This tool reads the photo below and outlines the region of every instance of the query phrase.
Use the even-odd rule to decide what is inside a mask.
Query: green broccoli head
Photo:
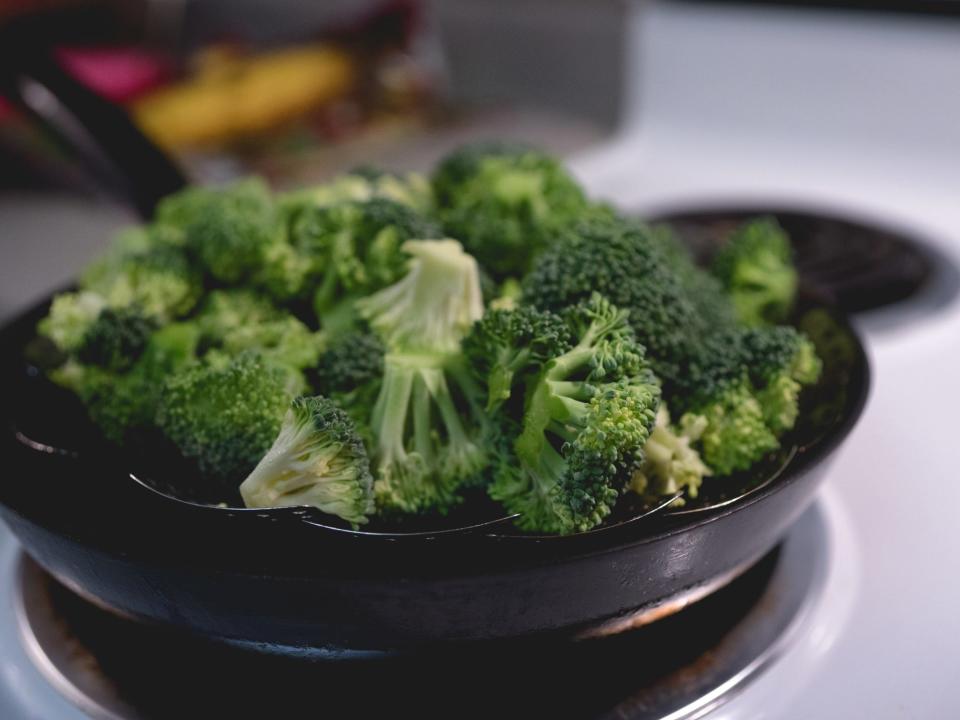
[[[656,415],[656,423],[644,448],[644,463],[631,476],[630,489],[643,497],[653,500],[681,492],[692,499],[696,497],[704,478],[711,475],[712,471],[703,461],[693,444],[699,441],[707,425],[706,418],[691,416],[683,428],[673,427],[666,405],[662,403]],[[685,502],[682,496],[675,504],[681,505]]]
[[[295,399],[286,414],[278,435],[270,448],[240,487],[240,492],[247,507],[261,508],[272,507],[311,506],[344,519],[356,526],[365,522],[374,509],[373,480],[365,447],[350,417],[330,400],[323,397],[301,397]]]
[[[333,334],[348,331],[355,323],[353,300],[390,285],[404,275],[408,258],[402,247],[407,240],[440,237],[439,229],[406,206],[386,199],[373,199],[362,202],[344,203],[311,209],[302,213],[292,231],[293,243],[302,256],[311,258],[316,272],[312,281],[314,309],[324,329]]]
[[[494,411],[509,398],[516,380],[524,373],[539,371],[543,363],[570,349],[572,345],[570,329],[564,319],[553,313],[529,307],[524,307],[514,310],[490,310],[473,327],[463,343],[463,352],[479,383],[487,388],[487,411]]]
[[[139,307],[147,315],[161,322],[184,316],[193,309],[203,293],[202,275],[192,266],[182,249],[171,245],[157,245],[141,251],[131,251],[115,248],[90,266],[83,274],[80,281],[81,289],[102,296],[110,307],[117,308]]]
[[[775,433],[779,434],[793,427],[799,414],[799,398],[802,386],[815,383],[819,377],[822,365],[813,345],[806,336],[789,326],[755,327],[745,332],[743,343],[752,382],[766,422]]]
[[[626,311],[619,310],[597,293],[591,299],[568,313],[574,345],[545,362],[541,371],[524,379],[525,396],[522,418],[512,420],[521,429],[508,457],[500,457],[489,493],[512,513],[519,513],[518,526],[528,530],[565,533],[588,530],[603,521],[611,511],[620,492],[643,461],[643,449],[653,428],[661,390],[645,361],[643,347],[637,343],[628,324]]]
[[[379,337],[368,331],[356,331],[336,339],[320,357],[313,378],[314,386],[319,393],[333,399],[364,426],[368,423],[379,389],[384,370],[384,357],[386,349]]]
[[[154,321],[146,316],[137,306],[115,310],[108,307],[102,310],[96,321],[88,328],[77,351],[77,357],[82,363],[97,366],[112,372],[122,372],[130,368],[144,351],[156,326]]]
[[[793,265],[789,238],[774,218],[759,218],[746,223],[736,230],[717,254],[712,265],[712,271],[729,293],[739,319],[750,326],[783,322],[792,307],[797,287],[797,274]]]
[[[585,210],[587,202],[582,190],[558,160],[528,147],[490,143],[481,143],[460,148],[440,163],[433,177],[433,184],[439,207],[438,214],[448,235],[458,239],[496,279],[527,273],[535,255],[552,242],[559,228],[571,222]]]
[[[93,366],[73,365],[73,387],[83,402],[91,419],[107,439],[116,444],[127,447],[134,446],[154,428],[154,420],[161,391],[166,376],[181,369],[194,362],[200,332],[191,322],[169,324],[151,335],[143,353],[127,373],[118,374]]]
[[[377,504],[383,511],[409,513],[433,511],[443,512],[458,501],[458,488],[482,471],[488,460],[481,441],[486,423],[480,408],[480,390],[467,369],[459,346],[464,335],[482,314],[477,263],[453,240],[409,241],[402,247],[412,257],[406,275],[394,284],[357,302],[358,310],[379,337],[387,351],[383,359],[383,373],[370,418]]]
[[[107,303],[99,294],[87,291],[58,294],[54,298],[48,313],[38,324],[37,331],[39,335],[48,339],[63,353],[68,354],[75,352],[80,346],[88,330],[96,321]]]
[[[193,462],[205,479],[227,490],[235,489],[259,461],[277,436],[291,397],[285,385],[287,379],[283,370],[274,366],[255,353],[242,354],[226,363],[192,365],[170,376],[163,386],[156,417],[157,425],[179,450],[183,457]]]
[[[283,240],[283,227],[267,187],[259,179],[247,179],[206,194],[204,202],[197,200],[201,207],[186,228],[186,246],[213,278],[227,284],[238,284],[248,280],[262,267],[267,248]]]
[[[567,307],[589,299],[594,292],[599,292],[617,306],[629,311],[629,320],[638,341],[646,347],[652,367],[668,389],[681,378],[681,373],[694,344],[705,329],[679,278],[670,269],[643,226],[611,218],[597,216],[564,232],[553,245],[541,254],[532,270],[523,280],[523,303],[560,313]]]

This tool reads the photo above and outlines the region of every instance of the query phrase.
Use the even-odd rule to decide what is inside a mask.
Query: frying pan
[[[763,476],[743,479],[729,499],[721,480],[710,481],[706,501],[686,508],[621,519],[592,532],[563,537],[534,537],[515,532],[507,521],[479,523],[460,531],[357,533],[320,522],[308,511],[289,509],[258,511],[225,509],[180,501],[133,478],[128,460],[102,450],[81,411],[23,360],[39,319],[46,313],[49,300],[34,306],[0,330],[0,434],[0,513],[28,553],[58,580],[87,599],[124,616],[176,627],[258,651],[341,659],[472,642],[536,636],[585,637],[626,629],[682,597],[696,597],[743,571],[772,548],[812,500],[836,450],[860,416],[869,386],[869,367],[860,341],[842,316],[807,296],[798,307],[796,322],[810,332],[825,362],[822,382],[806,393],[800,423],[785,443],[789,451],[761,467]],[[150,159],[163,158],[114,111],[113,115],[144,152],[130,184],[137,205],[146,211],[157,192],[136,179],[150,174]],[[71,82],[43,61],[48,87]],[[162,159],[164,190],[169,190],[172,164]],[[80,118],[97,103],[70,107]],[[96,121],[82,121],[90,134],[98,135]]]

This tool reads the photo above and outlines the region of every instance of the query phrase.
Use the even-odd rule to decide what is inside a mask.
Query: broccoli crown
[[[76,366],[75,388],[85,405],[90,418],[108,440],[120,445],[129,445],[134,443],[153,427],[161,390],[165,377],[194,361],[199,332],[192,323],[173,323],[153,333],[142,355],[126,374],[112,373],[97,367]]]
[[[466,367],[459,345],[464,335],[483,312],[477,264],[456,241],[448,240],[409,241],[402,247],[412,257],[406,276],[390,286],[357,302],[358,308],[387,350],[383,360],[383,374],[370,417],[375,473],[375,493],[378,505],[382,510],[411,513],[434,510],[442,512],[458,501],[457,489],[483,470],[488,461],[481,439],[486,424],[480,409],[480,391]]]
[[[541,254],[532,270],[523,280],[523,302],[543,310],[562,312],[564,308],[590,298],[592,293],[599,292],[617,306],[629,311],[629,320],[638,341],[646,347],[652,367],[668,388],[681,378],[681,370],[704,328],[677,275],[671,271],[643,227],[616,219],[595,217],[564,232],[553,245]]]
[[[85,291],[60,294],[54,297],[49,312],[37,325],[38,334],[49,339],[63,353],[72,353],[79,348],[89,328],[95,322],[106,305],[106,301],[97,293]]]
[[[321,334],[312,331],[301,321],[292,315],[283,313],[274,319],[240,325],[222,336],[220,346],[228,354],[234,355],[246,350],[256,350],[267,359],[278,364],[301,370],[316,366],[323,347],[323,338]]]
[[[744,378],[738,382],[729,384],[713,401],[702,405],[694,411],[687,412],[680,420],[681,432],[689,434],[700,431],[700,442],[703,458],[709,467],[720,475],[728,475],[735,471],[748,469],[764,456],[779,447],[777,437],[766,423],[762,409],[748,381]]]
[[[249,179],[234,183],[218,191],[211,191],[186,229],[186,245],[212,277],[226,284],[236,284],[248,279],[262,267],[266,248],[282,240],[282,225],[267,187],[259,180]]]
[[[379,380],[383,373],[383,360],[386,349],[379,337],[369,331],[356,331],[337,339],[320,357],[315,374],[315,383],[318,391],[325,396],[345,395]]]
[[[656,423],[644,448],[644,463],[631,477],[630,489],[642,496],[653,499],[682,492],[692,498],[697,497],[703,478],[712,474],[711,469],[705,464],[692,444],[698,441],[706,427],[706,420],[700,417],[680,429],[673,426],[665,404],[661,404],[656,417]],[[682,505],[684,501],[682,497],[675,503]]]
[[[311,506],[349,521],[355,526],[366,522],[374,508],[373,480],[365,447],[350,417],[330,400],[323,397],[301,397],[294,400],[285,416],[278,435],[270,448],[239,488],[246,507],[272,507]]]
[[[184,241],[187,228],[201,217],[217,192],[207,187],[197,186],[191,186],[162,198],[157,205],[154,212],[153,221],[156,226],[160,226],[178,231]]]
[[[271,445],[278,433],[291,398],[286,389],[284,372],[254,353],[244,353],[227,363],[191,365],[169,377],[163,386],[156,417],[157,425],[177,447],[185,458],[194,462],[205,479],[226,488],[235,488],[252,469]]]
[[[197,323],[201,331],[204,342],[213,345],[218,345],[229,335],[235,332],[246,324],[257,325],[275,320],[282,316],[283,312],[276,307],[264,296],[246,289],[230,289],[228,290],[214,290],[208,294],[196,318]]]
[[[799,396],[803,385],[812,384],[818,379],[822,365],[810,340],[790,326],[763,326],[749,329],[745,332],[743,342],[746,362],[765,420],[774,432],[779,434],[793,427],[799,414]]]
[[[730,298],[719,280],[696,263],[690,251],[682,242],[668,225],[660,224],[649,228],[649,236],[661,253],[670,269],[675,273],[700,320],[703,326],[709,328],[729,327],[737,323],[737,316]]]
[[[488,389],[487,410],[493,411],[509,398],[517,376],[529,372],[539,371],[543,363],[572,348],[571,331],[562,317],[548,311],[542,311],[528,306],[513,310],[492,310],[487,312],[479,322],[475,323],[463,343],[463,352],[479,383]]]
[[[408,256],[401,248],[407,240],[440,237],[438,228],[406,206],[386,199],[372,200],[314,208],[301,215],[292,232],[295,246],[302,255],[313,259],[316,275],[312,282],[314,293],[314,309],[324,327],[335,325],[334,318],[352,305],[353,299],[378,290],[396,281],[404,274]],[[343,323],[349,329],[353,320]]]
[[[429,353],[458,352],[462,338],[483,313],[478,266],[473,257],[463,251],[463,247],[455,240],[410,240],[403,244],[402,250],[411,256],[408,273],[396,283],[374,294],[358,300],[356,306],[359,313],[383,340],[390,351],[398,350],[407,353],[423,350]]]
[[[557,160],[533,149],[516,146],[481,144],[460,149],[441,163],[434,176],[434,189],[439,202],[439,216],[448,235],[460,239],[464,245],[496,279],[527,272],[534,256],[553,241],[558,229],[579,216],[588,207],[583,191]]]
[[[797,287],[797,274],[793,266],[789,239],[774,218],[760,218],[746,223],[736,230],[715,256],[711,269],[729,293],[739,319],[750,326],[781,322],[786,318],[792,306]]]
[[[643,448],[653,427],[661,390],[645,361],[643,347],[636,342],[627,320],[627,313],[615,307],[597,293],[568,314],[575,345],[549,359],[538,374],[528,377],[520,433],[513,445],[511,458],[500,457],[489,495],[503,503],[509,511],[520,513],[519,526],[529,530],[566,533],[588,530],[601,522],[611,511],[620,491],[643,461]]]
[[[101,295],[109,306],[116,308],[139,306],[144,313],[162,322],[185,315],[193,309],[203,293],[202,278],[181,249],[172,245],[157,245],[141,251],[132,251],[121,248],[115,248],[89,267],[81,278],[81,289]]]
[[[121,372],[130,368],[143,352],[155,327],[154,321],[144,315],[140,309],[135,307],[117,309],[105,308],[94,323],[88,328],[77,351],[77,358],[83,363],[97,366],[113,372]]]
[[[277,302],[286,303],[300,299],[305,293],[315,272],[315,264],[314,259],[300,252],[288,242],[286,237],[282,237],[264,246],[260,266],[255,272],[252,281],[255,286],[261,289]]]

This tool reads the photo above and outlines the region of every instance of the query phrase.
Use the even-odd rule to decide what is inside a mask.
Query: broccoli
[[[704,463],[699,454],[691,445],[699,440],[707,424],[706,419],[698,416],[681,429],[672,426],[669,412],[665,404],[661,404],[657,413],[655,425],[644,447],[644,464],[631,476],[630,489],[643,497],[654,498],[672,495],[682,491],[691,498],[696,498],[703,478],[712,474],[711,469]],[[683,497],[677,499],[676,504],[683,505]]]
[[[596,216],[577,224],[560,235],[554,244],[541,254],[532,270],[523,280],[522,303],[560,313],[564,308],[590,298],[592,293],[599,292],[616,306],[629,311],[629,320],[638,341],[646,347],[651,365],[667,391],[682,378],[682,370],[706,327],[676,274],[670,268],[643,226],[611,217]]]
[[[209,293],[196,317],[196,321],[201,330],[204,342],[209,345],[219,345],[224,338],[245,325],[256,325],[275,320],[284,313],[271,303],[269,299],[253,291],[245,289],[220,289]]]
[[[377,505],[384,511],[410,513],[429,511],[443,512],[458,501],[457,489],[484,469],[487,460],[483,447],[484,420],[480,406],[480,391],[467,369],[460,348],[461,339],[482,313],[477,264],[455,240],[407,241],[402,249],[412,256],[407,274],[399,282],[357,302],[358,310],[382,340],[387,352],[383,360],[383,373],[369,423],[374,441],[372,451]]]
[[[300,255],[312,258],[316,269],[313,304],[322,328],[331,335],[349,331],[356,323],[352,301],[397,281],[404,273],[409,257],[400,248],[406,240],[440,237],[438,228],[405,206],[389,200],[374,199],[363,202],[343,203],[326,207],[314,208],[303,213],[292,230],[292,241]]]
[[[587,208],[587,201],[580,187],[557,160],[529,147],[496,143],[479,143],[460,148],[442,161],[433,176],[433,185],[438,204],[438,215],[447,234],[462,241],[468,251],[476,256],[481,265],[498,280],[512,275],[521,276],[529,270],[534,256],[552,243],[558,229],[576,219]]]
[[[777,435],[794,427],[799,411],[799,396],[802,386],[815,383],[820,375],[821,363],[811,342],[803,334],[788,326],[752,328],[745,333],[743,342],[752,383],[766,423]]]
[[[386,349],[379,337],[370,331],[359,330],[338,338],[321,356],[313,376],[313,385],[319,393],[333,399],[350,414],[356,422],[365,426],[368,421],[378,393],[383,372]]]
[[[619,310],[597,293],[589,301],[569,310],[567,316],[576,345],[558,352],[546,362],[540,372],[524,379],[525,395],[520,432],[509,454],[500,456],[489,493],[512,513],[520,513],[517,525],[526,530],[565,533],[588,530],[601,522],[610,513],[620,492],[644,460],[643,449],[653,428],[661,391],[627,322],[627,311]]]
[[[267,188],[260,180],[246,179],[204,195],[185,230],[187,247],[212,277],[225,284],[238,284],[248,280],[263,266],[268,247],[284,241],[282,222]]]
[[[268,450],[280,430],[282,420],[292,398],[285,386],[286,377],[284,371],[268,363],[256,353],[246,352],[224,365],[220,363],[191,365],[171,375],[163,386],[156,415],[157,425],[186,459],[193,462],[207,481],[225,490],[235,490]]]
[[[113,372],[121,372],[130,368],[143,352],[155,327],[155,323],[143,314],[139,307],[117,309],[105,308],[94,323],[88,328],[76,353],[80,362],[100,367]]]
[[[399,203],[423,215],[431,215],[434,205],[431,185],[427,178],[417,173],[392,173],[364,165],[327,183],[282,194],[277,198],[282,211],[290,218],[294,218],[305,209],[355,201],[365,201],[379,198]]]
[[[767,425],[749,377],[744,342],[744,330],[739,327],[719,329],[702,337],[667,399],[671,406],[683,413],[678,424],[684,434],[694,434],[693,428],[704,424],[699,441],[704,461],[717,474],[726,475],[738,470],[746,470],[768,453],[780,446],[776,435]]]
[[[792,262],[790,241],[774,218],[760,218],[747,222],[735,231],[715,257],[711,269],[729,294],[739,319],[749,325],[771,324],[783,321],[791,309],[797,289],[797,274]]]
[[[137,305],[147,315],[162,323],[187,315],[200,299],[203,291],[202,278],[181,249],[174,246],[161,244],[142,250],[135,250],[117,245],[102,258],[94,263],[82,274],[80,289],[99,294],[111,308],[126,308]]]
[[[73,365],[73,386],[84,404],[91,419],[107,439],[119,445],[128,446],[145,437],[152,428],[162,386],[167,375],[188,365],[194,361],[199,332],[193,323],[173,323],[153,333],[143,353],[130,370],[124,374],[112,373],[97,367]]]
[[[301,397],[294,400],[286,414],[278,436],[270,448],[239,488],[246,507],[313,506],[327,513],[343,518],[356,526],[365,522],[374,509],[373,482],[366,450],[349,416],[329,399],[321,397]]]
[[[177,242],[182,245],[186,242],[186,232],[190,225],[201,217],[210,203],[214,201],[216,190],[200,186],[191,186],[162,198],[156,206],[153,218],[153,227],[162,228],[172,237],[178,237]]]
[[[63,353],[68,354],[77,350],[83,341],[84,337],[106,306],[106,302],[99,294],[91,292],[71,292],[56,295],[46,316],[38,323],[37,330],[39,335],[48,339]]]
[[[539,371],[543,363],[570,349],[572,345],[569,327],[561,317],[548,311],[539,311],[531,307],[523,307],[516,310],[490,310],[475,324],[463,343],[463,351],[471,368],[482,385],[488,389],[487,411],[494,411],[509,398],[517,376],[523,373]]]

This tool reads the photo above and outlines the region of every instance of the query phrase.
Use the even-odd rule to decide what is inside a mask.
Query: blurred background
[[[720,201],[792,201],[838,206],[847,213],[880,213],[893,223],[914,222],[931,203],[953,202],[960,185],[953,157],[960,146],[960,100],[953,90],[960,67],[960,30],[954,2],[743,3],[606,0],[331,0],[321,3],[292,0],[6,0],[0,4],[0,316],[69,277],[107,238],[111,230],[134,219],[129,176],[137,171],[135,156],[117,173],[117,158],[104,157],[82,122],[76,120],[49,67],[122,110],[196,182],[217,182],[248,173],[262,174],[278,187],[314,182],[359,165],[372,164],[395,170],[424,170],[452,146],[473,138],[506,137],[530,141],[568,158],[588,189],[632,210],[649,213]]]

